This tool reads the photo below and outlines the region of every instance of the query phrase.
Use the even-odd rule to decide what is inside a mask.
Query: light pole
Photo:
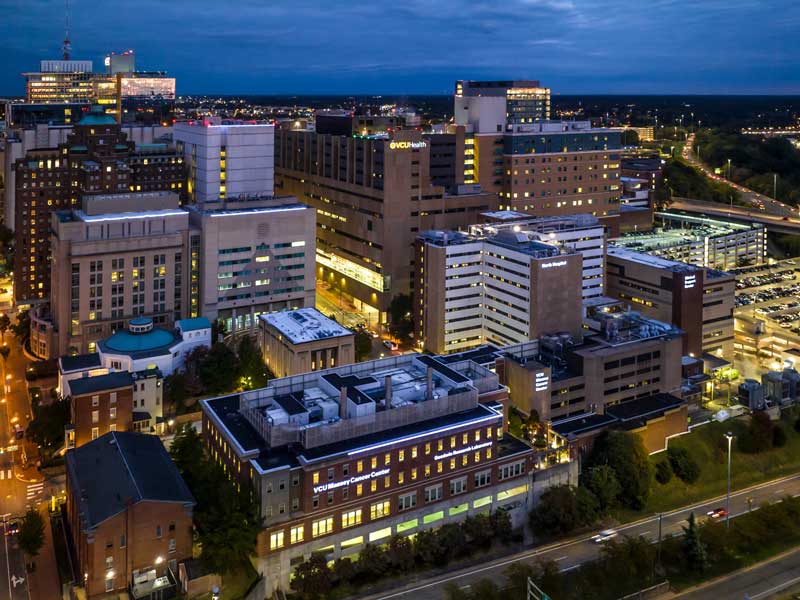
[[[777,173],[773,173],[774,177],[773,179],[774,183],[773,188],[773,199],[777,201]]]
[[[732,431],[725,434],[728,444],[728,469],[727,486],[726,509],[726,528],[729,528],[730,520],[730,503],[731,481],[731,445],[733,437]]]
[[[728,180],[732,179],[731,178],[731,159],[729,158],[727,159],[728,173]]]

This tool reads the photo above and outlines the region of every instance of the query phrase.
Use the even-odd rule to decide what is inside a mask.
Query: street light
[[[728,469],[727,486],[726,509],[726,528],[729,528],[730,518],[730,503],[731,481],[731,445],[733,437],[732,432],[728,432],[724,435],[728,443]]]
[[[727,159],[728,171],[728,180],[732,179],[731,178],[731,159],[729,158]]]

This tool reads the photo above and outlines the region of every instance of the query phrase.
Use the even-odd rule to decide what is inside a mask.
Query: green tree
[[[44,521],[38,510],[34,508],[29,508],[23,518],[18,535],[18,543],[23,552],[30,557],[36,557],[44,543]]]
[[[606,431],[598,437],[588,458],[586,466],[590,468],[594,466],[607,465],[612,468],[621,487],[620,502],[626,507],[638,510],[644,507],[649,497],[652,467],[650,462],[648,453],[640,437],[633,433],[621,431]]]
[[[625,146],[639,146],[639,135],[635,130],[625,128],[622,133],[622,144]]]
[[[662,460],[655,464],[655,478],[658,483],[665,485],[671,480],[673,474],[671,466],[669,460]]]
[[[2,357],[3,364],[4,368],[5,369],[7,365],[7,361],[8,357],[10,354],[10,347],[5,345],[1,345],[3,346],[0,346],[0,357]]]
[[[700,532],[696,522],[694,512],[692,512],[687,520],[688,526],[683,527],[684,535],[683,545],[688,564],[694,571],[705,571],[709,565],[709,561],[706,548],[700,537]]]
[[[354,579],[357,573],[357,568],[350,557],[346,557],[336,559],[332,568],[332,578],[335,583],[341,585],[347,585]]]
[[[609,465],[598,465],[587,470],[584,483],[587,489],[591,491],[597,500],[601,512],[607,511],[616,505],[619,496],[621,492],[621,487],[614,471]]]
[[[308,560],[301,563],[295,568],[294,577],[289,586],[300,595],[303,600],[316,600],[320,598],[327,598],[332,588],[332,574],[324,554],[320,553],[314,553]]]
[[[699,479],[701,472],[700,466],[684,447],[669,446],[667,454],[668,458],[673,473],[686,484],[693,484]]]
[[[171,412],[180,412],[186,401],[186,374],[183,372],[175,372],[164,379],[164,396],[165,404],[171,407]]]
[[[390,569],[400,573],[408,572],[413,569],[415,560],[413,543],[407,536],[395,535],[390,540],[386,548],[385,554]]]
[[[543,493],[541,499],[531,513],[530,521],[534,534],[555,535],[566,535],[578,527],[592,522],[596,516],[596,499],[593,507],[590,499],[592,493],[585,490],[581,493],[583,500],[579,503],[577,490],[569,485],[558,485],[550,488]],[[587,515],[581,513],[581,510],[587,510],[591,513]]]
[[[377,545],[368,543],[364,547],[359,554],[357,566],[359,573],[365,577],[368,581],[373,581],[378,579],[388,571],[390,565],[385,552],[382,547]]]
[[[497,510],[490,515],[490,525],[491,529],[494,533],[495,538],[502,543],[506,544],[512,541],[513,535],[513,531],[510,514],[503,510]]]
[[[33,411],[33,419],[28,425],[26,431],[26,438],[40,446],[45,454],[49,455],[64,444],[65,426],[70,421],[70,403],[68,399],[64,399],[47,404],[36,403],[32,405]]]
[[[240,340],[237,351],[241,376],[243,381],[244,389],[254,389],[266,386],[268,379],[267,369],[258,346],[252,337],[246,335]]]
[[[392,334],[401,340],[406,340],[413,330],[412,311],[413,308],[411,295],[407,294],[398,294],[392,298],[389,307],[389,328]]]
[[[199,376],[207,392],[213,394],[229,393],[235,390],[239,376],[239,363],[236,355],[225,343],[218,342],[213,344],[208,353],[199,365]]]
[[[439,537],[433,530],[422,530],[415,535],[414,542],[414,551],[418,561],[425,566],[435,566],[440,565],[445,560],[447,553],[447,548],[444,548]]]
[[[17,324],[10,326],[15,337],[23,344],[30,336],[30,317],[29,310],[22,310],[17,315]]]
[[[354,337],[355,353],[357,362],[360,362],[366,359],[369,355],[372,349],[372,337],[369,332],[362,328],[355,330]]]
[[[0,317],[0,335],[2,335],[2,340],[4,344],[5,341],[5,335],[7,331],[11,328],[11,321],[7,314],[2,314]]]
[[[494,534],[492,520],[488,515],[482,514],[478,514],[467,518],[462,523],[462,528],[474,547],[482,547],[491,545],[492,539]]]

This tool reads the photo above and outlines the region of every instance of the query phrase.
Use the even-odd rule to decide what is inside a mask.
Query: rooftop
[[[635,251],[627,248],[609,244],[607,248],[607,257],[614,257],[641,264],[678,273],[699,272],[701,268],[682,262],[668,259],[643,252]]]
[[[352,331],[340,325],[314,308],[310,307],[300,309],[264,314],[259,318],[273,327],[292,342],[296,344],[352,335]]]
[[[75,379],[69,382],[70,391],[72,396],[85,395],[107,390],[111,390],[125,387],[132,386],[134,379],[131,373],[124,371],[100,375]]]
[[[81,371],[101,367],[101,362],[100,355],[96,353],[89,354],[84,354],[59,357],[60,369],[62,373],[68,373],[76,371]]]
[[[120,353],[129,355],[135,358],[144,358],[150,356],[158,356],[171,353],[171,347],[180,340],[173,332],[158,328],[153,328],[146,331],[136,332],[128,330],[120,330],[98,343],[101,350],[106,353]],[[133,326],[137,326],[136,322],[132,324]]]
[[[193,506],[194,500],[189,490],[159,438],[153,435],[130,432],[111,432],[67,453],[66,458],[67,475],[72,483],[70,488],[80,495],[75,499],[78,505],[83,529],[89,530],[124,510],[129,504],[141,501],[173,502]]]
[[[191,331],[203,329],[211,329],[211,323],[207,317],[196,317],[194,318],[187,318],[176,321],[176,327],[180,328],[181,331]]]

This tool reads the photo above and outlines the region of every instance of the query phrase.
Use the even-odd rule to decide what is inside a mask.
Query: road
[[[482,566],[476,566],[440,576],[429,580],[409,583],[392,591],[367,596],[365,600],[442,600],[444,596],[444,586],[453,580],[461,587],[473,584],[480,579],[487,578],[497,582],[503,581],[503,572],[512,563],[522,561],[533,562],[539,559],[555,561],[564,572],[570,570],[598,557],[601,546],[591,540],[591,534],[574,539],[536,548],[508,557],[492,561]],[[800,473],[735,492],[731,496],[731,517],[746,513],[749,507],[748,498],[752,499],[752,506],[756,507],[767,502],[773,502],[788,495],[800,495]],[[667,536],[680,534],[690,513],[704,516],[709,511],[726,504],[723,496],[662,514],[662,535]],[[654,516],[617,528],[620,534],[632,537],[643,536],[652,541],[657,540],[659,525],[659,516]]]
[[[798,217],[798,210],[765,195],[756,192],[714,173],[715,172],[699,160],[693,151],[695,134],[690,134],[687,139],[682,151],[682,158],[696,168],[709,178],[717,182],[725,183],[739,192],[742,200],[749,203],[760,211],[780,217]]]
[[[758,222],[767,226],[769,230],[784,233],[797,234],[800,229],[800,217],[796,214],[783,217],[753,209],[737,206],[732,207],[725,204],[699,200],[680,198],[676,198],[669,205],[669,210],[697,213],[710,217],[719,217],[726,218],[739,222]]]

